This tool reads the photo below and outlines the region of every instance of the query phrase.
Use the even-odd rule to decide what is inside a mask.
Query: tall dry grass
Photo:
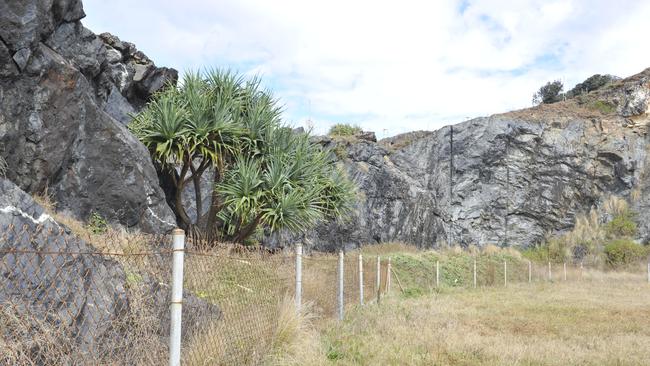
[[[508,287],[491,287],[473,291],[451,290],[441,295],[407,299],[392,297],[381,305],[361,308],[351,311],[341,324],[332,323],[322,331],[320,339],[305,351],[293,354],[281,364],[288,365],[583,365],[645,365],[650,364],[650,293],[650,286],[636,276],[598,273],[591,281],[528,285],[519,284]]]

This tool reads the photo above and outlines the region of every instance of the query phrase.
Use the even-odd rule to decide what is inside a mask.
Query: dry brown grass
[[[103,337],[80,346],[74,330],[55,309],[45,312],[36,311],[10,302],[0,304],[0,365],[119,365],[150,365],[163,364],[167,359],[167,339],[161,336],[162,331],[159,313],[149,302],[149,295],[142,286],[132,284],[128,286],[130,308],[111,321]]]
[[[310,346],[307,351],[291,354],[283,365],[320,365],[331,364],[354,365],[650,365],[650,287],[641,276],[627,273],[611,273],[591,272],[586,275],[590,280],[557,283],[515,284],[507,288],[494,287],[477,290],[450,290],[444,294],[413,299],[391,298],[380,306],[369,306],[352,311],[343,323],[330,325],[324,329],[317,347]]]

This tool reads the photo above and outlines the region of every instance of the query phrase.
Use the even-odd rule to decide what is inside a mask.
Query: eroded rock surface
[[[139,110],[153,93],[167,83],[176,83],[176,70],[157,67],[133,45],[107,33],[97,36],[82,25],[83,9],[80,1],[70,0],[29,1],[10,0],[0,3],[0,154],[8,163],[7,177],[27,192],[36,193],[47,189],[54,196],[58,209],[84,220],[95,211],[110,221],[152,232],[163,232],[175,226],[175,218],[158,183],[157,176],[145,147],[125,129],[130,114]]]
[[[336,152],[350,176],[359,185],[361,201],[354,217],[349,224],[327,224],[306,236],[315,248],[326,249],[376,242],[401,241],[428,247],[449,243],[484,245],[488,244],[526,246],[542,241],[544,236],[572,228],[576,216],[600,204],[609,194],[628,198],[637,214],[640,231],[638,240],[650,240],[650,181],[647,170],[649,165],[648,108],[650,85],[650,68],[641,73],[574,100],[476,119],[430,132],[414,132],[383,140],[378,143],[360,139],[355,141],[320,138],[314,140]]]

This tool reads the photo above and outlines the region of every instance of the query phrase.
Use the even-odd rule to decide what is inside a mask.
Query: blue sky
[[[522,0],[459,1],[305,0],[188,0],[184,1],[162,0],[84,0],[85,26],[97,33],[108,31],[136,45],[160,66],[171,66],[181,71],[206,67],[228,67],[250,75],[259,74],[285,105],[285,120],[295,126],[313,126],[316,133],[325,133],[332,124],[341,122],[357,124],[383,137],[413,130],[431,130],[466,119],[530,106],[533,92],[546,81],[560,78],[569,88],[595,73],[608,73],[624,77],[639,72],[650,65],[650,49],[647,45],[650,28],[650,1],[544,1]]]

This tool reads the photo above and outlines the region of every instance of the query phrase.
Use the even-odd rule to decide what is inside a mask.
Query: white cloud
[[[594,73],[608,73],[627,76],[648,66],[650,48],[644,46],[650,33],[650,3],[643,1],[581,1],[491,0],[461,1],[343,1],[265,0],[219,1],[196,0],[184,1],[116,1],[85,0],[88,17],[84,23],[95,31],[109,31],[135,44],[159,64],[183,69],[207,66],[230,66],[243,72],[260,73],[285,103],[287,120],[300,124],[310,118],[316,123],[317,132],[323,132],[334,122],[354,122],[377,132],[393,134],[413,129],[432,129],[473,117],[529,106],[532,92],[547,80],[562,78],[569,87]]]

